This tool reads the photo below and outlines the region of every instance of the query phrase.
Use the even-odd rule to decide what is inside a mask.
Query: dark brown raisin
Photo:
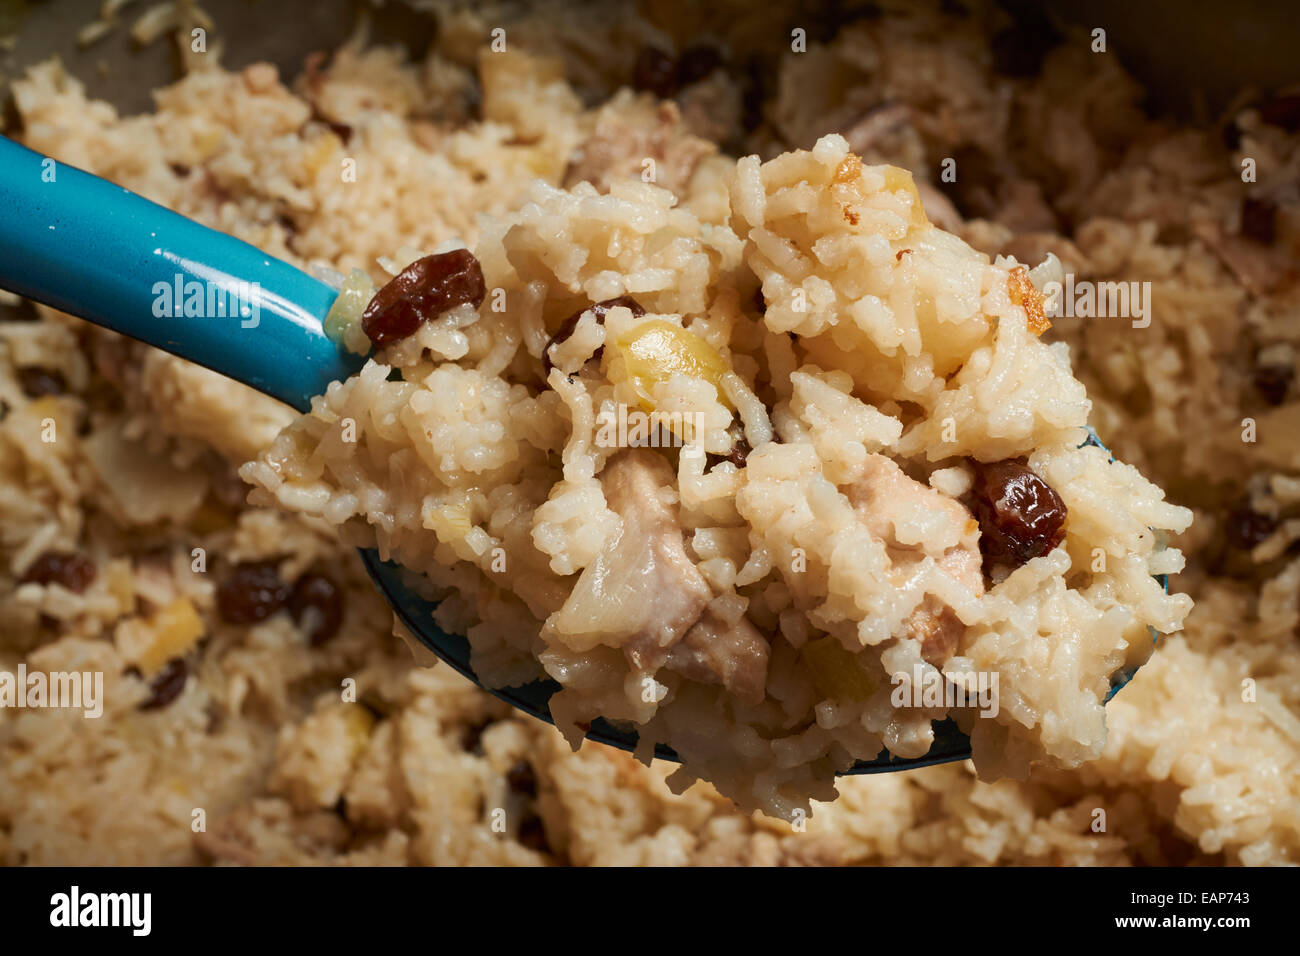
[[[1300,131],[1300,93],[1293,93],[1274,97],[1260,105],[1259,112],[1261,120],[1267,124],[1280,127],[1292,132]]]
[[[49,395],[60,395],[66,392],[66,382],[62,374],[56,370],[52,370],[36,367],[25,367],[18,370],[17,375],[20,386],[27,397],[34,399]]]
[[[743,424],[738,420],[734,420],[727,432],[733,441],[732,447],[726,455],[706,455],[706,462],[709,467],[722,461],[730,461],[739,468],[745,467],[748,454],[753,450],[744,433]]]
[[[506,780],[510,789],[513,793],[532,798],[537,796],[538,782],[534,768],[525,760],[519,760],[507,771]]]
[[[616,307],[627,307],[635,318],[646,315],[645,309],[631,296],[624,295],[596,303],[578,310],[563,321],[544,349],[542,357],[545,375],[549,376],[551,370],[554,366],[549,354],[552,346],[564,341],[574,332],[581,317],[587,311],[592,311],[596,322],[602,325],[609,310]],[[599,359],[603,353],[603,346],[593,354],[593,358]]]
[[[1287,364],[1262,364],[1255,367],[1253,377],[1255,388],[1268,404],[1275,407],[1281,405],[1286,399],[1294,377],[1294,366]]]
[[[83,555],[75,553],[47,552],[39,556],[28,568],[20,580],[25,583],[35,582],[43,585],[58,584],[75,593],[83,593],[93,582],[97,573],[97,568],[93,561]]]
[[[529,812],[523,817],[519,826],[517,839],[520,844],[543,854],[550,854],[551,848],[546,836],[544,823],[536,813]]]
[[[310,646],[321,647],[337,634],[343,617],[343,600],[341,591],[329,577],[315,573],[305,573],[298,579],[288,599],[288,609],[294,621],[300,626],[306,626]]]
[[[1248,552],[1271,536],[1277,527],[1277,520],[1267,515],[1258,513],[1251,508],[1248,501],[1241,501],[1227,513],[1224,524],[1224,538],[1229,547],[1239,552]]]
[[[748,454],[753,450],[746,438],[742,436],[733,445],[732,451],[728,454],[727,459],[738,467],[745,467]]]
[[[1211,575],[1241,580],[1248,580],[1269,572],[1269,564],[1256,565],[1252,557],[1253,549],[1272,535],[1277,528],[1279,522],[1271,516],[1253,511],[1248,498],[1242,498],[1226,507],[1221,513],[1217,537],[1196,557]]]
[[[266,619],[283,607],[290,593],[289,587],[280,577],[276,560],[239,563],[219,584],[216,593],[217,610],[222,619],[231,624],[252,624]]]
[[[326,120],[325,123],[332,132],[346,145],[350,142],[353,134],[353,127],[349,124]]]
[[[761,285],[755,291],[751,301],[754,308],[760,315],[765,315],[767,306]]]
[[[1065,504],[1051,486],[1019,460],[1005,460],[986,464],[977,463],[973,492],[973,511],[981,529],[980,547],[986,559],[1018,566],[1049,552],[1063,540],[1067,510]]]
[[[177,657],[170,660],[165,666],[150,682],[151,696],[139,705],[139,710],[155,710],[164,708],[174,701],[183,691],[188,680],[190,669],[186,659],[182,657]]]
[[[1242,200],[1240,233],[1245,237],[1269,246],[1275,241],[1276,233],[1277,205],[1271,200],[1247,197]]]
[[[676,82],[679,87],[685,87],[705,79],[724,64],[718,48],[705,44],[689,46],[680,54],[676,67]]]
[[[741,438],[726,455],[712,454],[706,454],[706,466],[710,468],[724,461],[728,461],[740,468],[745,467],[748,455],[752,450],[747,441]]]
[[[645,46],[639,52],[633,65],[633,88],[639,91],[649,91],[662,100],[671,97],[676,90],[676,65],[672,57],[660,49],[652,46]]]
[[[472,722],[462,729],[460,740],[462,748],[467,752],[479,755],[483,754],[482,739],[483,733],[494,721],[489,718]]]
[[[384,346],[403,339],[414,333],[422,323],[458,306],[468,303],[478,307],[486,295],[485,280],[478,260],[467,250],[460,249],[446,253],[427,256],[413,262],[376,293],[364,311],[362,321],[364,331],[376,346]]]

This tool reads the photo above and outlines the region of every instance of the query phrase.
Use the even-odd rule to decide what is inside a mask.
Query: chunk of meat
[[[1036,183],[1024,180],[1007,180],[1000,185],[997,193],[998,209],[994,217],[996,221],[1006,226],[1015,233],[1040,232],[1055,232],[1058,227],[1056,217],[1043,195],[1041,187]]]
[[[912,170],[923,168],[925,164],[925,145],[913,121],[912,108],[900,102],[887,100],[876,104],[850,121],[842,123],[840,131],[849,144],[850,151],[869,165],[889,164]]]
[[[743,135],[742,122],[742,89],[736,79],[723,70],[715,70],[704,79],[683,90],[676,99],[681,113],[683,128],[706,142],[719,143],[733,142]]]
[[[962,503],[907,476],[897,464],[883,455],[870,455],[854,482],[846,488],[846,493],[856,512],[873,536],[883,539],[895,568],[906,575],[909,569],[927,556],[920,546],[898,542],[891,514],[933,515],[940,526],[958,530],[956,542],[935,558],[938,567],[978,596],[983,593],[983,559],[978,545],[977,522]],[[921,642],[923,659],[939,668],[957,652],[966,628],[954,612],[933,595],[928,595],[905,621],[905,635]]]
[[[636,103],[613,109],[602,109],[598,116],[593,135],[575,150],[564,178],[565,189],[585,180],[602,192],[607,192],[612,182],[619,179],[641,179],[646,170],[645,159],[654,160],[654,182],[681,198],[685,196],[696,167],[703,159],[717,152],[715,145],[686,131],[678,106],[670,101],[656,104]]]
[[[1260,295],[1276,292],[1295,281],[1300,272],[1294,265],[1295,250],[1287,250],[1277,246],[1264,246],[1249,239],[1228,235],[1215,223],[1203,220],[1193,223],[1192,231],[1251,294]]]
[[[646,602],[650,615],[644,626],[623,645],[630,662],[638,669],[655,670],[661,665],[669,650],[699,618],[712,594],[705,580],[685,552],[684,541],[675,508],[663,503],[662,490],[672,484],[672,470],[660,456],[648,449],[628,449],[607,465],[601,477],[608,506],[623,519],[624,528],[617,547],[636,567],[641,588],[639,598]]]
[[[908,634],[921,642],[922,658],[939,669],[956,654],[966,628],[951,608],[944,605],[932,595],[927,595],[925,599],[907,620]],[[945,567],[952,574],[953,568]],[[940,566],[944,567],[944,561],[940,561]],[[982,591],[982,578],[979,583]]]
[[[909,635],[921,641],[923,658],[940,669],[957,651],[966,628],[954,611],[932,595],[928,595],[908,619],[907,627]],[[982,557],[977,547],[965,547],[960,545],[946,550],[937,562],[940,568],[978,595],[983,593]]]
[[[229,862],[246,866],[253,866],[258,860],[255,838],[246,830],[246,822],[237,815],[219,820],[211,829],[195,834],[192,842],[195,850],[205,858],[214,862]]]
[[[711,610],[706,610],[702,617],[671,650],[666,662],[667,669],[693,681],[708,684],[720,684],[744,704],[754,705],[761,703],[765,695],[769,646],[767,641],[745,616],[732,625]]]
[[[584,569],[563,607],[548,619],[543,636],[581,652],[601,644],[622,649],[635,670],[651,674],[664,664],[670,650],[697,621],[713,594],[686,552],[675,506],[666,501],[664,492],[672,486],[673,472],[665,460],[648,448],[625,449],[608,462],[600,477],[608,505],[621,519],[622,529],[608,540],[595,560]]]

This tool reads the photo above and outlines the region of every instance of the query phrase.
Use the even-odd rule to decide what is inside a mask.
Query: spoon
[[[325,335],[322,323],[338,292],[334,288],[240,240],[208,228],[111,183],[0,137],[0,287],[154,346],[243,383],[306,413],[313,397],[362,368],[366,357],[346,353]],[[401,623],[432,652],[477,685],[466,638],[442,631],[431,616],[435,606],[404,585],[398,566],[371,549],[359,549],[365,569]],[[872,761],[858,761],[847,773],[872,773],[916,768],[970,758],[970,742],[951,719],[934,723],[935,738],[929,752],[921,758],[898,758],[884,751]],[[485,690],[542,721],[551,722],[548,701],[560,686],[548,679],[516,687]],[[630,751],[636,747],[637,735],[597,718],[586,738]],[[1113,678],[1109,697],[1133,675],[1126,671]],[[674,762],[680,758],[660,743],[655,756]],[[1091,431],[1085,444],[1103,445]]]

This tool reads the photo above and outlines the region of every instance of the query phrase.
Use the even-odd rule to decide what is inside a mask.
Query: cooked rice
[[[351,346],[371,289],[416,255],[467,244],[507,310],[459,310],[391,348],[292,425],[289,411],[216,375],[41,309],[43,321],[6,323],[0,348],[3,668],[98,669],[106,674],[106,714],[99,722],[37,710],[0,722],[0,854],[7,862],[1294,862],[1300,856],[1295,402],[1267,411],[1236,397],[1251,388],[1256,348],[1293,340],[1294,281],[1250,273],[1232,220],[1242,194],[1235,160],[1207,135],[1148,122],[1132,106],[1139,91],[1108,58],[1087,87],[1074,83],[1080,55],[1067,45],[1049,55],[1038,81],[996,76],[973,21],[888,16],[786,57],[766,124],[749,145],[767,159],[728,160],[692,132],[708,112],[625,94],[587,110],[548,55],[567,41],[520,29],[536,52],[482,53],[482,123],[430,113],[473,84],[473,70],[448,51],[411,66],[392,50],[343,49],[289,92],[265,64],[235,74],[205,68],[160,92],[156,114],[123,119],[47,63],[15,86],[23,140],[295,262],[327,264],[351,283],[334,328]],[[658,453],[674,466],[684,548],[706,584],[709,613],[733,624],[745,613],[773,637],[763,703],[719,706],[728,689],[659,675],[666,706],[625,690],[626,656],[592,649],[628,611],[571,601],[586,568],[615,557],[603,472],[613,456],[594,440],[598,412],[638,398],[583,361],[647,320],[687,326],[730,361],[719,391],[687,376],[660,385],[660,410],[700,411],[704,452],[727,451],[733,408],[753,449],[744,468]],[[927,593],[954,610],[967,627],[949,667],[1002,674],[999,717],[965,716],[983,783],[969,764],[874,777],[829,775],[886,744],[896,755],[929,748],[931,712],[878,699],[815,700],[796,653],[821,633],[878,667],[880,676],[933,666],[898,632]],[[348,544],[374,544],[435,582],[439,624],[469,634],[479,676],[503,685],[550,671],[575,677],[553,710],[572,729],[598,713],[639,723],[643,738],[673,742],[688,762],[666,785],[671,768],[588,743],[574,753],[555,730],[510,711],[448,670],[412,668]],[[950,506],[970,489],[960,460],[1025,456],[1069,506],[1063,546],[978,592],[934,568],[974,545]],[[237,560],[276,559],[286,581],[310,567],[343,585],[347,611],[337,639],[314,649],[303,625],[280,613],[252,626],[226,623],[215,610],[214,583]],[[1059,320],[1035,336],[1007,277],[1054,254],[1077,278],[1151,281],[1158,309],[1146,329],[1121,320]],[[996,178],[997,213],[953,223],[967,245],[922,223],[920,202],[940,210],[926,172],[964,144],[1013,161]],[[203,623],[193,679],[160,711],[136,711],[159,655],[199,643],[159,612],[182,598]],[[1211,570],[1228,509],[1243,494],[1258,512],[1280,520],[1244,566]],[[81,551],[100,569],[86,593],[17,582],[43,552]],[[540,387],[541,351],[560,320],[580,306],[631,293],[647,316],[615,309],[550,354],[558,370]],[[1297,138],[1243,116],[1242,149],[1292,163]],[[1110,674],[1150,653],[1148,626],[1180,633],[1102,710]],[[875,101],[908,108],[893,135],[873,139],[853,123]],[[29,399],[17,370],[57,369],[67,395]],[[1149,529],[1191,530],[1176,543],[1192,556],[1171,597],[1151,578],[1181,569],[1181,557]],[[234,468],[257,456],[244,474],[263,487],[258,505],[242,505]],[[1085,420],[1134,468],[1080,445]],[[795,826],[733,805],[798,819],[806,798],[840,797]],[[914,591],[883,585],[892,566],[919,564]],[[339,680],[353,677],[372,718],[339,700]],[[43,417],[74,438],[49,445],[31,440]],[[494,546],[506,549],[508,580],[483,571]],[[655,187],[625,160],[659,155]],[[1025,170],[1050,169],[1059,189],[1038,193]],[[1258,418],[1259,442],[1241,442],[1241,417]],[[211,556],[213,574],[193,574],[192,548]],[[871,163],[909,165],[918,187]],[[1093,833],[1092,809],[1107,808],[1111,832]],[[347,155],[366,173],[340,185]],[[869,163],[842,174],[850,145]],[[351,418],[358,441],[342,443],[337,423]],[[191,834],[191,811],[203,807],[207,832]],[[507,832],[494,831],[492,809],[504,808]],[[1013,123],[1043,131],[1027,145]]]

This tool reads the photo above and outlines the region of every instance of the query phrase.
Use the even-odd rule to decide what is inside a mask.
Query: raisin
[[[761,315],[765,315],[767,307],[766,300],[761,285],[754,291],[751,303],[756,311]]]
[[[538,784],[536,773],[531,764],[524,760],[519,760],[507,771],[506,778],[507,784],[513,793],[532,798],[536,797]]]
[[[1294,93],[1274,97],[1262,104],[1259,108],[1259,114],[1262,121],[1267,124],[1280,127],[1290,132],[1300,131],[1300,93]]]
[[[58,584],[75,593],[84,593],[96,577],[97,569],[93,561],[83,555],[74,553],[46,552],[38,557],[20,578],[25,583],[38,583],[43,585]]]
[[[1243,236],[1265,245],[1271,245],[1276,237],[1277,205],[1270,200],[1246,197],[1242,202],[1240,231]]]
[[[18,370],[17,375],[20,386],[27,397],[34,399],[50,395],[60,395],[66,392],[66,382],[61,372],[35,367],[26,367]]]
[[[222,619],[231,624],[252,624],[266,619],[283,607],[291,591],[279,575],[277,561],[240,562],[218,585],[216,596],[217,610]]]
[[[652,46],[646,46],[641,49],[636,58],[633,69],[633,88],[639,91],[649,91],[662,100],[671,97],[676,90],[676,65],[672,57],[660,49]]]
[[[528,803],[526,803],[517,833],[518,842],[541,853],[550,853],[550,847],[546,837],[544,823]],[[506,782],[511,792],[529,801],[535,800],[538,793],[538,778],[532,765],[527,760],[519,760],[507,771]]]
[[[342,593],[330,578],[316,573],[306,573],[297,580],[287,602],[290,615],[299,626],[307,625],[307,636],[311,646],[319,647],[331,640],[338,632],[343,616],[343,604]]]
[[[645,309],[631,296],[625,295],[595,303],[578,310],[562,322],[560,326],[544,348],[542,358],[545,373],[547,377],[554,366],[549,354],[552,346],[566,340],[574,331],[582,315],[587,311],[592,311],[596,322],[602,325],[609,310],[615,307],[627,307],[634,317],[643,317],[646,313]],[[603,352],[603,346],[593,354],[593,358],[599,358]]]
[[[484,732],[494,721],[489,718],[474,721],[462,729],[460,740],[462,749],[469,753],[483,755],[482,737]]]
[[[1214,576],[1243,580],[1248,580],[1269,572],[1269,564],[1256,565],[1252,557],[1253,549],[1272,535],[1278,526],[1278,521],[1269,515],[1259,513],[1252,509],[1249,499],[1244,497],[1224,508],[1219,521],[1218,534],[1206,549],[1202,557],[1207,571]]]
[[[1255,388],[1268,404],[1275,407],[1280,405],[1285,401],[1294,377],[1294,367],[1290,365],[1265,364],[1256,366],[1253,377]]]
[[[1022,565],[1031,559],[1048,553],[1063,540],[1067,509],[1060,497],[1050,485],[1021,462],[1013,459],[986,464],[976,463],[976,474],[973,489],[973,510],[981,531],[980,546],[986,560]]]
[[[738,467],[745,467],[748,454],[753,450],[747,439],[742,436],[736,440],[731,451],[727,456],[727,460],[730,461]]]
[[[549,854],[551,850],[545,831],[544,823],[538,815],[530,812],[523,817],[519,826],[517,839],[520,844],[542,854]]]
[[[468,303],[478,307],[486,295],[485,280],[478,260],[467,250],[460,249],[446,253],[427,256],[413,262],[376,293],[364,311],[362,321],[364,331],[376,346],[384,346],[403,339],[414,333],[422,323],[450,309]]]
[[[189,677],[189,666],[185,658],[177,657],[170,660],[165,666],[150,682],[151,696],[139,705],[139,710],[154,710],[164,708],[174,701],[183,692]]]
[[[1273,534],[1277,526],[1277,521],[1269,516],[1254,511],[1247,500],[1235,505],[1227,514],[1224,524],[1224,538],[1229,547],[1236,551],[1249,552]]]
[[[716,455],[710,454],[706,456],[706,462],[710,467],[722,461],[730,461],[739,468],[745,467],[748,454],[753,450],[744,433],[743,424],[738,420],[733,420],[732,424],[728,429],[728,435],[732,438],[733,444],[729,452],[724,455]]]
[[[353,127],[348,124],[326,120],[325,123],[330,130],[340,139],[345,146],[350,142],[353,134]]]
[[[723,59],[717,48],[706,44],[699,44],[687,48],[681,53],[676,66],[676,82],[679,87],[685,87],[704,79],[723,65]]]

